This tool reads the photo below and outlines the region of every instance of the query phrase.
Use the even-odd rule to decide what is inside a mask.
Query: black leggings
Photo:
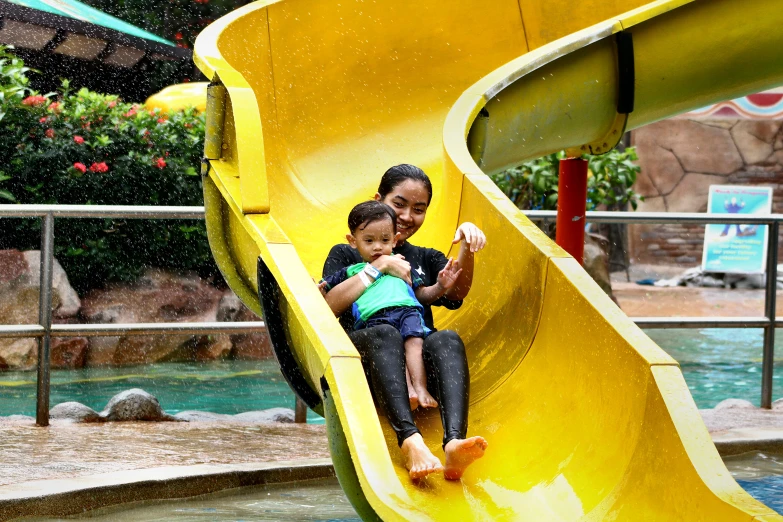
[[[399,446],[407,438],[416,433],[420,433],[414,422],[410,406],[405,375],[405,355],[403,339],[397,329],[389,325],[380,325],[370,328],[351,332],[349,336],[360,354],[363,366],[375,398],[384,410],[397,436]],[[457,333],[448,330],[433,333],[425,339],[423,350],[424,361],[427,377],[427,389],[439,403],[444,432],[443,446],[453,439],[465,439],[467,433],[469,393],[469,373],[464,345]]]

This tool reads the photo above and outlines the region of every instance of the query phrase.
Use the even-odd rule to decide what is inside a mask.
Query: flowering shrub
[[[43,95],[28,91],[22,63],[0,47],[0,90],[4,95],[0,100],[0,200],[6,203],[148,205],[202,205],[203,201],[198,170],[203,146],[204,118],[192,109],[166,114],[123,102],[115,96],[99,94],[84,89],[72,93],[66,80],[60,92]],[[196,269],[205,274],[215,273],[202,222],[189,220],[91,220],[57,219],[55,230],[55,253],[77,290],[85,290],[111,280],[134,280],[146,266],[179,269]],[[38,249],[40,244],[39,220],[2,220],[0,248]]]

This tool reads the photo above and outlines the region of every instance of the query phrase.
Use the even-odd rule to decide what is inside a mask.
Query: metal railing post
[[[771,409],[773,380],[776,304],[777,276],[778,246],[779,222],[775,221],[769,227],[769,238],[768,242],[766,276],[765,307],[765,316],[771,321],[764,329],[761,395],[761,408]]]
[[[42,218],[41,241],[41,256],[39,298],[39,325],[43,327],[43,334],[39,339],[37,375],[37,391],[36,422],[38,426],[44,427],[49,425],[50,366],[51,327],[52,319],[52,293],[54,230],[54,215],[50,212]]]
[[[306,403],[297,396],[296,398],[295,411],[295,423],[307,423],[307,407]]]

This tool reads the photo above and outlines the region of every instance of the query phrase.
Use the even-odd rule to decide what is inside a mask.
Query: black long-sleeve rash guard
[[[433,286],[437,281],[437,275],[446,265],[448,260],[443,253],[435,249],[415,246],[407,242],[393,250],[394,254],[402,255],[411,265],[411,269],[423,282],[423,286]],[[363,261],[357,250],[353,249],[347,244],[338,244],[331,248],[324,265],[323,278],[341,269]],[[462,304],[463,300],[451,300],[445,297],[441,297],[430,305],[423,305],[422,315],[426,326],[435,332],[431,306],[443,306],[449,309],[458,309]],[[352,330],[353,320],[349,311],[341,316],[340,321],[346,331]]]

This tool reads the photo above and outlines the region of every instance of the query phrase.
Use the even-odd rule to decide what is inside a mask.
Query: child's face
[[[393,229],[393,225],[389,219],[384,219],[361,225],[355,232],[355,235],[349,234],[346,237],[350,245],[358,251],[364,261],[370,263],[377,259],[383,255],[390,255],[397,239]]]

